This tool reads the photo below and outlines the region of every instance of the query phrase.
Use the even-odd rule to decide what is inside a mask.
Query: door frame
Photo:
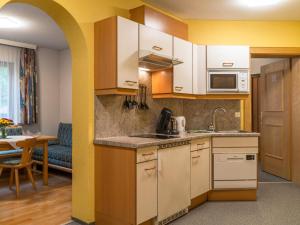
[[[300,55],[300,47],[250,47],[250,54],[251,58],[288,58],[299,57]],[[249,99],[243,100],[241,100],[241,128],[247,129],[248,130],[252,130],[252,104],[251,93],[248,98]],[[290,166],[290,170],[291,180],[293,177],[292,154],[293,153],[292,149],[291,147],[289,155]]]
[[[300,47],[250,47],[250,54],[251,58],[290,58],[300,56]],[[240,122],[240,127],[243,131],[244,130],[252,131],[252,103],[251,94],[250,94],[247,99],[241,100],[240,101],[240,115],[241,113]]]

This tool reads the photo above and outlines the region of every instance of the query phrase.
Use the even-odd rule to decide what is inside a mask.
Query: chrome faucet
[[[223,107],[218,107],[216,108],[215,108],[212,114],[212,121],[209,126],[208,129],[209,130],[215,132],[216,130],[216,113],[219,111],[223,111],[225,113],[228,111]]]

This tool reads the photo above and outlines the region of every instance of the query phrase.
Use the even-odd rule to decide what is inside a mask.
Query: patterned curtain
[[[25,124],[28,125],[37,123],[37,83],[36,60],[36,54],[35,50],[31,49],[21,48],[20,59],[20,100],[21,124]]]

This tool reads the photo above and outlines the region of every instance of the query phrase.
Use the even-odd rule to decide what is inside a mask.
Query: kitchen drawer
[[[150,161],[156,159],[157,159],[157,148],[156,146],[154,147],[142,148],[137,150],[137,163],[148,161]]]
[[[258,137],[213,137],[212,140],[212,146],[213,148],[218,147],[222,148],[223,147],[258,147]]]
[[[137,214],[137,224],[140,224],[148,220],[157,216],[157,160],[150,161],[137,164],[137,182],[136,180],[137,188],[137,208],[136,206]]]
[[[214,190],[221,189],[256,189],[257,187],[257,180],[245,180],[243,181],[214,181]]]
[[[209,148],[210,146],[210,139],[208,138],[204,138],[200,139],[192,140],[191,145],[191,151],[196,151],[194,150]]]
[[[255,154],[215,154],[213,155],[214,159],[214,181],[223,181],[228,180],[226,181],[235,180],[256,180],[257,178],[257,155]]]

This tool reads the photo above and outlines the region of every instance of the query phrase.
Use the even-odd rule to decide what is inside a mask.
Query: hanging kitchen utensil
[[[144,109],[147,110],[149,109],[149,106],[147,104],[147,86],[144,86]]]
[[[144,106],[143,105],[143,85],[139,85],[139,104],[138,108],[142,110],[143,110]]]
[[[133,107],[137,107],[138,106],[138,102],[136,100],[137,95],[134,95],[133,98],[132,103]]]
[[[130,94],[128,104],[128,109],[130,109],[130,110],[134,108],[133,101],[132,102],[132,97]]]
[[[126,109],[130,108],[129,107],[128,100],[128,96],[125,96],[125,99],[123,103],[123,107]]]

